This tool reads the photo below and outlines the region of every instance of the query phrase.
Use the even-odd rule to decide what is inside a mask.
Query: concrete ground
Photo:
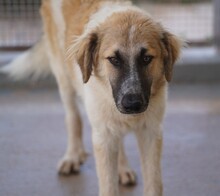
[[[64,122],[64,112],[57,91],[45,89],[19,90],[0,89],[0,196],[7,196],[97,196],[98,191],[93,154],[91,144],[91,134],[89,125],[85,116],[84,118],[85,124],[84,128],[85,130],[84,139],[87,151],[91,154],[86,162],[82,167],[80,175],[65,177],[57,175],[56,170],[56,163],[62,156],[65,150],[66,142],[66,138]],[[164,180],[164,196],[216,196],[220,195],[220,95],[220,90],[219,85],[177,85],[171,86],[166,116],[164,126],[163,180]],[[143,185],[139,163],[139,159],[135,140],[133,135],[129,135],[126,139],[127,152],[131,165],[137,173],[138,177],[138,186],[128,188],[120,187],[121,196],[141,196]]]

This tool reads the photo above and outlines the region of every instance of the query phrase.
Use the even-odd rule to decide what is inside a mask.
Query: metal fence
[[[179,35],[190,42],[195,43],[211,43],[213,36],[213,4],[211,0],[134,0],[135,3],[140,6],[151,14],[155,18],[162,23],[162,24],[173,32]],[[0,0],[0,48],[4,48],[25,47],[30,46],[38,40],[42,32],[42,26],[39,14],[40,0]]]
[[[169,29],[176,34],[192,43],[196,44],[201,43],[211,43],[213,39],[213,23],[214,19],[213,4],[211,0],[151,0],[145,1],[137,0],[137,4],[138,4],[143,8],[149,12],[155,18],[159,21],[168,29]]]
[[[13,47],[27,47],[33,44],[39,38],[42,31],[42,27],[39,12],[40,0],[0,0],[0,48]]]

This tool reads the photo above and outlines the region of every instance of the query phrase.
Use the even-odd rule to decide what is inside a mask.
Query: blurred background
[[[181,58],[175,65],[173,80],[169,88],[169,96],[164,126],[164,143],[163,164],[164,196],[220,196],[220,84],[220,0],[134,0],[135,4],[148,12],[169,30],[188,42],[188,46],[182,50]],[[67,196],[71,195],[78,196],[97,196],[97,182],[93,154],[92,156],[91,133],[89,124],[83,108],[82,113],[85,125],[84,129],[85,133],[84,138],[87,150],[90,154],[86,163],[82,166],[80,175],[69,177],[56,176],[55,164],[62,156],[65,150],[66,142],[64,119],[64,113],[54,79],[48,78],[37,81],[12,81],[4,75],[0,75],[0,195],[9,196],[29,195],[34,196],[62,195]],[[0,0],[0,68],[37,42],[42,34],[42,24],[39,13],[40,0]],[[125,141],[130,162],[137,174],[139,184],[135,187],[126,188],[120,187],[121,195],[138,196],[142,194],[143,183],[141,177],[138,153],[135,139],[129,135]]]
[[[149,12],[165,26],[173,32],[179,35],[189,42],[195,45],[208,45],[213,44],[214,36],[214,2],[210,0],[137,0],[133,1]],[[40,0],[0,0],[0,23],[1,27],[0,34],[0,48],[25,47],[30,46],[38,40],[42,32],[41,21],[39,14],[39,9],[41,2]]]
[[[179,62],[180,65],[184,64],[191,65],[201,65],[199,66],[184,67],[178,66],[175,70],[174,81],[180,82],[184,81],[194,82],[202,79],[202,81],[219,81],[220,79],[216,69],[219,70],[219,66],[215,66],[219,59],[218,49],[220,44],[220,21],[219,0],[133,0],[135,4],[144,9],[165,26],[166,28],[180,37],[188,43],[187,49],[183,49],[183,55]],[[0,55],[0,66],[6,63],[16,55],[19,50],[21,51],[30,47],[39,39],[42,34],[42,23],[40,17],[39,10],[41,2],[40,0],[0,0],[0,49],[2,52]],[[206,68],[206,61],[211,62],[212,65],[208,73],[205,71],[200,73],[201,75],[194,74],[198,70],[205,70],[204,65]],[[190,67],[190,71],[184,72],[182,70]],[[2,53],[6,51],[11,51],[11,53]],[[4,83],[4,79],[0,79],[0,81]]]

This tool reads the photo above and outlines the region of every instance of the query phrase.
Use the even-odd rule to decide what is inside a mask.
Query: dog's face
[[[152,79],[149,73],[148,68],[151,64],[153,60],[154,56],[148,51],[146,47],[140,45],[132,46],[127,48],[120,44],[117,48],[117,46],[110,49],[104,56],[106,60],[107,67],[107,71],[113,94],[116,105],[120,112],[129,114],[136,113],[140,113],[146,110],[149,100],[151,91]],[[135,49],[137,51],[131,51]]]
[[[116,106],[121,113],[130,114],[135,114],[143,112],[146,110],[150,99],[165,82],[171,80],[173,65],[179,54],[180,45],[176,37],[165,31],[163,29],[160,25],[147,16],[134,11],[113,14],[107,21],[101,25],[85,39],[80,43],[80,47],[76,55],[83,74],[84,82],[88,81],[93,69],[94,72],[94,76],[99,77],[100,81],[104,80],[108,82],[111,89]]]

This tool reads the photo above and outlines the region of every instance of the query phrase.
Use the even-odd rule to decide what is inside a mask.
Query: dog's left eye
[[[146,65],[150,64],[153,59],[153,56],[149,55],[145,55],[147,56],[144,56],[143,60],[146,64]]]

